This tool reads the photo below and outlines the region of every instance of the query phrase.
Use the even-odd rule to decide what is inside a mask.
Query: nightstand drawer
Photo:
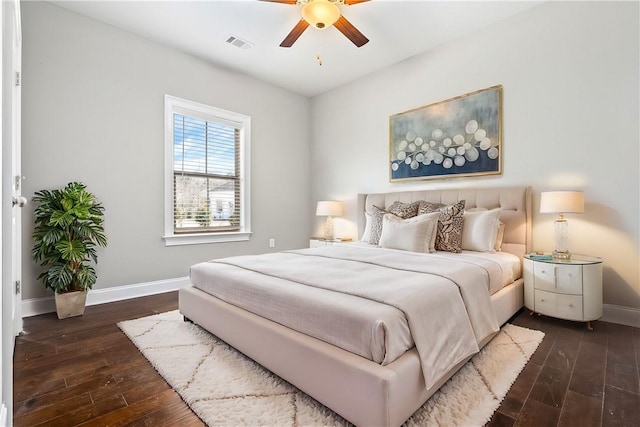
[[[535,289],[539,289],[544,290],[551,292],[556,292],[556,267],[554,264],[542,263],[534,263],[534,285]]]
[[[565,294],[582,295],[583,293],[583,279],[582,271],[583,267],[579,265],[564,265],[556,267],[557,285],[557,291]]]
[[[565,319],[572,320],[583,320],[583,300],[581,296],[569,295],[565,295],[557,294],[557,316]]]
[[[557,310],[557,294],[551,292],[536,290],[535,295],[535,311],[539,313],[548,315],[552,316],[556,316]]]
[[[312,248],[319,247],[323,247],[328,245],[326,240],[314,239],[310,239],[309,243],[309,247]]]
[[[535,289],[566,294],[578,295],[582,295],[582,266],[578,265],[561,265],[546,263],[537,263],[534,265]]]

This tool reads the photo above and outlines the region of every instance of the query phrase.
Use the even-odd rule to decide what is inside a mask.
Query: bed
[[[424,362],[438,356],[425,356],[425,351],[410,340],[398,338],[408,349],[346,349],[345,339],[319,335],[307,328],[313,327],[313,312],[303,306],[299,309],[309,314],[311,326],[280,319],[268,320],[257,305],[245,310],[238,302],[253,291],[243,294],[244,274],[236,274],[236,270],[248,271],[254,277],[246,280],[246,284],[261,285],[253,265],[242,265],[243,259],[226,262],[216,262],[213,270],[229,270],[234,278],[230,283],[231,296],[217,297],[212,295],[204,284],[218,281],[209,263],[192,269],[192,280],[198,287],[191,285],[181,289],[179,295],[179,309],[184,316],[214,334],[356,425],[400,425],[410,416],[473,355],[465,350],[438,368],[437,375],[430,375],[431,370]],[[526,187],[414,191],[358,195],[358,235],[365,235],[366,214],[377,208],[387,209],[395,202],[409,204],[419,201],[451,205],[463,200],[467,211],[499,209],[499,219],[504,225],[501,251],[505,258],[516,256],[518,267],[510,283],[502,284],[488,296],[487,300],[497,325],[503,324],[523,306],[523,280],[520,276],[522,256],[530,250],[531,222],[531,189]],[[313,260],[324,273],[317,277],[329,277],[335,262],[362,262],[374,269],[397,268],[398,250],[390,248],[391,257],[382,261],[385,265],[379,266],[373,261],[382,252],[368,247],[359,249],[338,245],[341,249],[320,248],[282,253],[274,257],[296,265]],[[288,281],[287,270],[281,270],[280,263],[270,263],[264,282],[274,289]],[[495,327],[471,324],[478,349],[484,346],[495,335]],[[437,264],[447,265],[446,254],[436,252],[434,256],[443,260]],[[418,257],[430,255],[416,254],[412,269],[421,269]],[[465,259],[482,258],[464,251],[459,257]],[[356,289],[346,297],[360,297]],[[307,281],[322,281],[311,276],[305,277]],[[478,260],[482,268],[489,264],[482,260]],[[411,314],[415,324],[420,315]],[[388,358],[385,352],[399,353]],[[350,313],[343,322],[351,321]],[[347,257],[347,261],[333,258]],[[266,298],[278,300],[274,295]]]

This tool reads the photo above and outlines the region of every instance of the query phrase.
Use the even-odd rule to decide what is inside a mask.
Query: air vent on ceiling
[[[229,36],[226,40],[226,42],[236,47],[243,49],[249,49],[251,48],[253,44],[236,36],[230,35]]]

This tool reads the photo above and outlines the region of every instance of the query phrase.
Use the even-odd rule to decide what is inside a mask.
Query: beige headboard
[[[505,229],[502,250],[521,257],[531,251],[531,187],[499,187],[497,188],[461,189],[410,191],[400,192],[364,194],[358,194],[358,235],[362,236],[365,225],[365,219],[364,212],[370,212],[372,204],[384,209],[395,201],[409,203],[415,201],[424,200],[437,203],[452,204],[461,200],[465,200],[465,209],[480,207],[490,209],[501,207],[500,219],[505,225]]]

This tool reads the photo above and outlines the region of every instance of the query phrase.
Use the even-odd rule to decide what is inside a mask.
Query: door
[[[21,222],[22,216],[22,209],[26,204],[26,200],[22,196],[21,144],[21,35],[20,2],[18,0],[13,2],[12,18],[13,18],[11,45],[12,66],[11,99],[11,143],[12,179],[10,183],[12,194],[12,282],[13,285],[11,318],[13,326],[13,337],[17,336],[22,330],[21,296],[22,264],[22,226]]]
[[[22,329],[21,302],[21,208],[24,204],[24,200],[21,196],[21,141],[20,137],[21,123],[20,113],[21,107],[21,33],[20,4],[18,0],[2,1],[1,37],[2,53],[1,65],[2,73],[2,83],[0,89],[2,96],[1,112],[2,122],[2,150],[1,161],[2,165],[1,206],[0,221],[2,225],[2,245],[0,250],[2,262],[0,273],[2,277],[1,305],[2,309],[2,330],[0,358],[2,368],[0,372],[0,425],[12,425],[13,369],[12,365],[15,337]]]

